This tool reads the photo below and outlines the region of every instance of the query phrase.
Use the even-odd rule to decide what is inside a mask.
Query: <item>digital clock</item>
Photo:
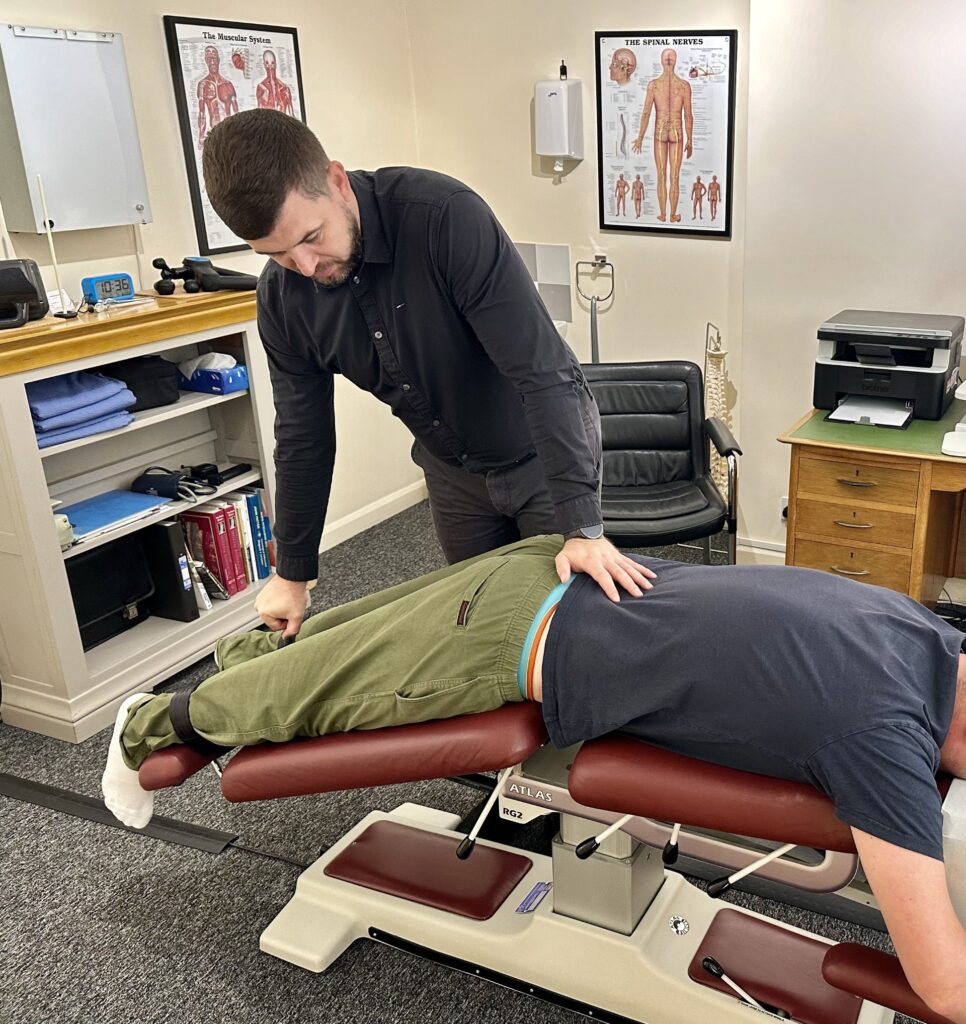
[[[107,301],[120,302],[129,301],[135,297],[134,281],[129,273],[120,272],[82,278],[81,282],[84,300],[91,304]]]

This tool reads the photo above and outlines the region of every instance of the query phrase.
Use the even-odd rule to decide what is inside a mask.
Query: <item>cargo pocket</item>
[[[465,629],[469,627],[473,618],[478,613],[483,601],[488,586],[496,573],[506,566],[511,559],[505,557],[493,559],[486,559],[461,595],[455,613],[455,626],[459,629]]]
[[[395,691],[396,705],[399,720],[403,723],[412,723],[478,713],[494,709],[503,705],[504,701],[497,679],[483,677],[453,682],[419,683],[408,684]]]

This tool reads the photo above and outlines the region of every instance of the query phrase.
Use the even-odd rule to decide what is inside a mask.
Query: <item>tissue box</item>
[[[179,387],[183,390],[216,394],[228,394],[247,389],[249,385],[247,366],[239,364],[229,369],[199,369],[194,372],[190,380],[179,372]]]

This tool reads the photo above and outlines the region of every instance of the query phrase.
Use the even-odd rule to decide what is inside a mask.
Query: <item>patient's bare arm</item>
[[[946,882],[945,867],[941,861],[894,845],[852,827],[852,832],[861,861],[884,918],[907,980],[924,1002],[956,1024],[966,1024],[966,936],[951,903]]]

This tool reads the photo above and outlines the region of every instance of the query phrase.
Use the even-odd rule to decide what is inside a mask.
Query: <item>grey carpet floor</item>
[[[446,780],[235,806],[222,799],[213,772],[205,771],[178,789],[158,794],[156,813],[237,835],[242,846],[214,856],[0,796],[0,1021],[4,1024],[94,1024],[229,1021],[239,1024],[344,1022],[348,1024],[423,1024],[427,1021],[536,1024],[575,1024],[584,1017],[380,945],[358,941],[323,975],[314,975],[258,951],[258,936],[291,896],[300,868],[289,860],[308,863],[369,811],[411,801],[466,814],[478,801],[480,793]],[[443,566],[426,503],[421,503],[322,555],[322,584],[312,597],[315,612]],[[0,771],[96,798],[109,731],[74,746],[0,724]],[[732,893],[730,900],[822,935],[887,948],[883,935],[742,893]],[[168,681],[172,689],[215,671],[210,657]],[[699,562],[700,553],[676,548],[654,554]]]

